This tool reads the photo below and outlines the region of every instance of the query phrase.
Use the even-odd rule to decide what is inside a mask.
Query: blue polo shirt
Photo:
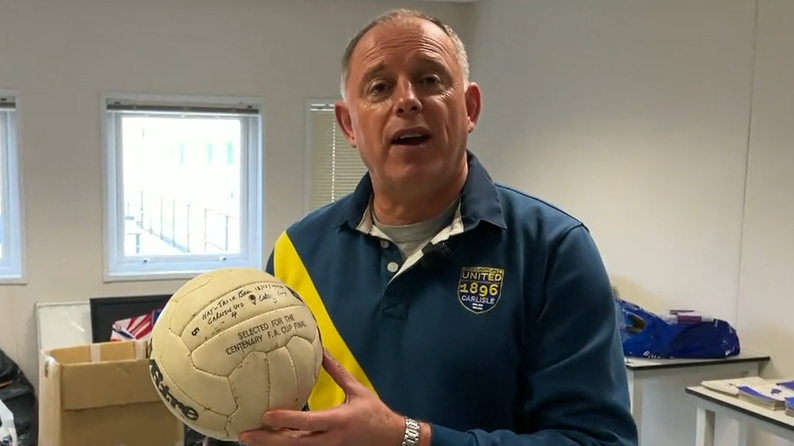
[[[324,346],[350,373],[396,412],[427,422],[432,427],[431,446],[496,446],[637,445],[637,430],[629,409],[628,384],[609,279],[592,238],[583,223],[549,204],[508,187],[496,185],[474,155],[468,154],[469,172],[455,216],[426,249],[407,259],[373,226],[369,206],[373,186],[366,175],[352,194],[307,215],[280,234],[266,269],[295,290],[310,307],[320,327]],[[310,397],[307,408],[318,411],[344,402],[344,393],[323,370]]]

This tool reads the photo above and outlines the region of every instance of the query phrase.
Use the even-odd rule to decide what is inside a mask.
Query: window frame
[[[118,94],[104,94],[101,100],[104,190],[103,203],[103,279],[105,283],[132,281],[188,279],[207,271],[225,267],[243,267],[264,268],[263,240],[264,228],[264,109],[260,98],[201,97],[176,95]],[[233,115],[235,109],[254,108],[256,113],[239,114],[244,134],[240,150],[241,179],[240,200],[240,253],[235,255],[200,254],[171,256],[153,256],[149,259],[124,255],[124,206],[123,165],[120,159],[122,147],[116,137],[120,134],[122,117],[128,112],[121,110],[112,111],[108,109],[111,104],[127,108],[134,107],[138,109],[135,113],[140,116],[160,114],[157,110],[185,110],[186,114],[196,110],[205,111],[226,109]]]
[[[0,167],[3,171],[0,192],[2,200],[3,238],[3,254],[0,258],[0,284],[27,284],[26,255],[26,240],[24,228],[24,207],[22,197],[22,178],[19,157],[19,100],[14,91],[0,90],[0,126],[4,127],[2,133],[4,137],[0,141]]]

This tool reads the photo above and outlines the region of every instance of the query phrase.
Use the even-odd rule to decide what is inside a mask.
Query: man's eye
[[[425,76],[422,80],[423,83],[427,85],[435,85],[439,83],[440,83],[440,79],[436,76]]]
[[[373,84],[370,88],[370,93],[373,94],[378,94],[382,93],[387,90],[387,85],[384,83],[375,83],[377,84]]]

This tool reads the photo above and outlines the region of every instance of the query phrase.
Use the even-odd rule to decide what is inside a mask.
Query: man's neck
[[[429,220],[443,212],[459,196],[468,175],[468,166],[466,165],[460,177],[451,182],[443,188],[430,194],[425,193],[414,196],[407,196],[406,194],[396,195],[376,191],[373,200],[373,210],[379,222],[390,226],[411,224]]]

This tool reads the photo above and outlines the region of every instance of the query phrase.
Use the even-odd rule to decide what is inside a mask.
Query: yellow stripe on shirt
[[[324,348],[358,381],[366,387],[375,392],[373,387],[365,373],[337,330],[300,256],[297,252],[287,233],[282,233],[275,243],[273,265],[275,276],[289,286],[301,297],[312,312],[318,324]],[[321,410],[337,406],[344,402],[346,397],[343,391],[323,369],[309,398],[308,405],[310,410]]]

